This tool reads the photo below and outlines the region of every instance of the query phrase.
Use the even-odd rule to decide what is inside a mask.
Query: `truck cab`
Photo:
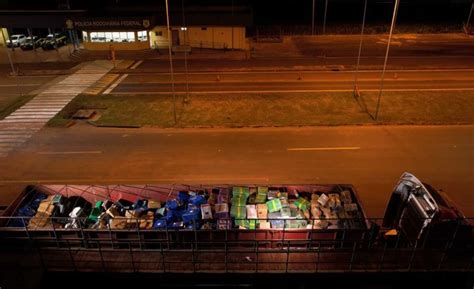
[[[463,240],[472,240],[472,226],[468,221],[457,205],[441,190],[437,190],[429,185],[422,182],[411,173],[404,173],[395,187],[388,204],[385,212],[382,226],[389,235],[396,236],[398,240],[402,239],[409,243],[428,245],[449,245],[444,242],[440,244],[439,240],[446,240],[446,236],[450,236],[449,241],[451,246],[456,244],[462,245]]]

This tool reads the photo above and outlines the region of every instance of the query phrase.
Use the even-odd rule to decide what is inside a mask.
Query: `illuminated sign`
[[[99,30],[120,29],[124,30],[125,29],[146,29],[150,27],[150,19],[85,19],[83,20],[68,20],[66,23],[67,27],[71,26],[71,22],[76,29],[81,29],[86,30],[90,29]]]

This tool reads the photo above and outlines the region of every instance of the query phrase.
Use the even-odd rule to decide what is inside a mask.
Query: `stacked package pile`
[[[357,227],[363,219],[357,204],[353,202],[353,201],[350,191],[343,191],[339,193],[319,194],[316,193],[311,195],[311,212],[313,227],[315,229],[337,229],[351,227]]]
[[[61,195],[49,195],[39,194],[15,213],[24,218],[12,220],[11,226],[28,226],[28,228],[48,228],[52,226],[57,228],[128,229],[228,229],[232,228],[249,229],[281,229],[285,228],[294,229],[312,228],[317,229],[335,229],[362,226],[362,214],[349,191],[334,192],[328,193],[295,191],[288,192],[286,187],[273,188],[265,187],[252,187],[237,186],[230,188],[216,188],[194,191],[180,191],[176,197],[163,202],[145,199],[139,199],[133,203],[123,199],[113,202],[108,200],[98,201],[93,205],[78,195],[68,198]]]
[[[285,189],[270,189],[267,187],[234,187],[232,191],[233,194],[232,199],[231,216],[234,220],[236,227],[243,229],[265,229],[302,228],[306,228],[309,217],[309,201],[303,198],[289,198],[288,193],[283,191]]]
[[[153,224],[153,228],[158,229],[165,229],[163,228],[174,229],[186,228],[189,229],[197,229],[201,228],[201,222],[212,218],[212,213],[209,209],[209,205],[207,202],[207,196],[205,190],[197,193],[195,192],[180,191],[176,199],[167,200],[164,207],[158,211],[158,217]]]

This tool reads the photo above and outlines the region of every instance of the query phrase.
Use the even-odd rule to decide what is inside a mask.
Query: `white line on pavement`
[[[353,92],[353,89],[338,89],[330,90],[326,89],[320,90],[314,89],[316,90],[252,90],[230,91],[194,91],[189,94],[237,94],[246,93],[250,94],[265,93],[297,93],[320,92]],[[433,91],[474,91],[474,87],[469,88],[443,88],[435,89],[437,88],[429,89],[384,89],[384,91],[399,92],[410,92]],[[135,91],[131,92],[114,92],[114,94],[119,94],[123,95],[134,94],[132,95],[141,94],[158,94],[169,95],[172,93],[169,91]],[[371,92],[375,91],[379,91],[379,89],[359,89],[359,91]],[[185,94],[185,91],[176,91],[175,94]]]
[[[104,94],[108,94],[122,81],[128,76],[128,74],[124,74],[120,77],[106,89],[103,93]]]
[[[311,148],[287,148],[287,151],[332,151],[351,150],[360,150],[360,147],[313,147]]]
[[[49,151],[51,152],[46,151],[44,152],[37,152],[37,154],[46,155],[60,155],[77,154],[102,154],[102,151]]]
[[[144,62],[142,61],[144,60],[139,60],[141,61],[138,61],[129,68],[131,69],[135,69]]]
[[[212,71],[192,72],[188,72],[188,75],[194,74],[199,75],[214,75],[218,74],[222,75],[229,74],[284,74],[293,73],[310,74],[319,73],[338,74],[349,73],[351,74],[355,72],[354,70],[343,70],[339,71],[321,70],[275,70],[273,71]],[[411,72],[473,72],[474,69],[465,68],[467,69],[421,69],[405,70],[401,69],[391,70],[386,70],[387,73],[392,72],[408,73]],[[380,72],[377,70],[359,70],[359,73],[375,73]],[[157,72],[153,74],[162,75],[169,75],[169,72]],[[184,75],[184,72],[175,72],[174,75]]]
[[[41,84],[31,84],[28,83],[24,84],[0,84],[0,87],[15,87],[30,86],[41,86]]]

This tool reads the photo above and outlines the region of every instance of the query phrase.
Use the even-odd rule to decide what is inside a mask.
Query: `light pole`
[[[325,34],[326,27],[326,23],[327,13],[328,0],[326,0],[325,3],[324,15],[323,24],[323,34]]]
[[[187,101],[189,97],[189,93],[188,74],[187,55],[187,47],[185,47],[184,52],[185,72],[186,90],[186,94],[185,101]],[[184,44],[187,45],[187,30],[185,18],[184,5],[184,0],[182,0],[182,24],[184,28],[184,32],[183,30],[184,36]]]
[[[472,14],[473,9],[474,11],[474,1],[471,6],[470,12],[469,12],[468,16],[467,21],[464,27],[465,28],[465,32],[467,33],[470,25],[470,21]]]
[[[8,48],[7,46],[6,49],[6,50],[9,62],[11,67],[12,73],[12,75],[16,75],[17,73],[15,69],[15,67],[13,63],[12,57]],[[13,47],[13,43],[10,37],[10,33],[11,32],[7,31],[8,35],[8,40],[6,39],[4,31],[4,28],[0,28],[2,33],[3,38],[6,44],[9,40],[10,45]]]
[[[374,120],[377,120],[379,111],[382,94],[383,92],[384,78],[389,52],[391,41],[392,36],[398,10],[399,2],[399,0],[395,0],[395,4],[393,14],[391,25],[388,42],[387,45],[385,58],[381,77],[380,88],[377,103],[375,115]]]
[[[169,13],[168,0],[165,0],[166,12],[167,29],[169,54],[170,69],[171,79],[172,90],[173,102],[173,107],[174,121],[175,125],[177,123],[176,106],[176,98],[175,91],[174,78],[173,67],[172,54],[171,31],[169,17]]]
[[[312,3],[312,24],[311,35],[314,35],[315,21],[315,0],[313,0]]]
[[[357,87],[358,73],[360,61],[361,53],[362,48],[364,31],[365,25],[366,16],[367,4],[367,0],[364,1],[364,6],[363,15],[361,32],[359,46],[358,55],[355,73],[354,78],[354,92],[353,90],[354,96],[356,96],[357,91]]]
[[[234,50],[234,0],[231,0],[231,11],[232,23],[231,32],[232,40],[231,42],[232,50]]]

